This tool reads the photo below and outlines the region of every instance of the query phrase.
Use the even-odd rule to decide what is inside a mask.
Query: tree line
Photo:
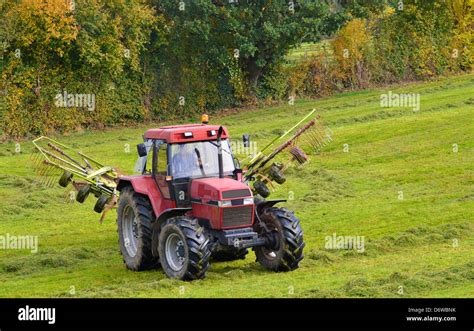
[[[361,88],[382,83],[431,78],[439,75],[472,70],[473,22],[472,18],[473,4],[471,0],[381,0],[331,0],[325,1],[293,0],[8,0],[0,4],[0,41],[3,49],[1,67],[1,109],[2,129],[5,136],[14,137],[101,127],[148,120],[185,119],[205,111],[210,112],[225,108],[280,101],[298,97],[316,97],[347,89]],[[288,52],[304,43],[320,43],[325,46],[319,52],[292,62],[287,59]]]

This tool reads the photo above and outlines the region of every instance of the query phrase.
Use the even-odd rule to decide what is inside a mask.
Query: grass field
[[[34,181],[28,166],[31,142],[20,142],[20,153],[13,142],[0,144],[0,235],[38,235],[39,250],[36,254],[19,250],[0,250],[0,297],[474,297],[474,75],[464,75],[427,83],[418,83],[388,88],[346,93],[319,100],[298,100],[294,106],[282,105],[211,118],[211,122],[225,124],[236,139],[246,132],[261,146],[313,108],[317,109],[333,132],[333,142],[318,156],[313,156],[310,164],[300,171],[290,171],[288,180],[272,197],[292,198],[285,204],[300,217],[305,234],[305,258],[298,270],[288,273],[270,273],[257,264],[252,251],[244,261],[213,263],[206,279],[189,283],[169,279],[159,270],[136,273],[126,270],[119,253],[114,210],[100,226],[98,214],[92,212],[93,198],[83,205],[68,202],[68,192],[60,187],[46,188]],[[135,148],[146,126],[71,134],[55,138],[128,173],[132,172],[136,157]],[[390,90],[394,93],[421,93],[421,108],[417,112],[409,108],[380,108],[380,95]],[[325,237],[334,235],[365,236],[365,252],[325,249]]]
[[[291,50],[286,57],[286,60],[291,63],[301,62],[305,59],[316,55],[323,54],[327,57],[332,56],[332,51],[330,43],[330,40],[323,40],[317,43],[304,43],[300,46],[296,48]]]

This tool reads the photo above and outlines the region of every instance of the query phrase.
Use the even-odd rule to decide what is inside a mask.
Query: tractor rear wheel
[[[262,236],[267,236],[271,245],[255,247],[255,252],[258,262],[267,269],[275,271],[289,271],[299,268],[299,262],[304,258],[303,249],[305,245],[303,238],[303,231],[300,226],[300,222],[295,216],[293,212],[283,208],[272,207],[264,210],[260,217],[268,229],[265,229],[256,223],[256,231]]]
[[[120,250],[127,268],[134,271],[140,271],[150,269],[158,265],[158,258],[153,257],[152,250],[152,222],[155,218],[152,207],[148,198],[135,192],[132,187],[128,187],[121,191],[117,212],[118,217],[117,219],[119,242]]]
[[[217,261],[232,261],[240,259],[245,259],[245,257],[248,253],[248,249],[241,249],[230,246],[218,246],[212,253],[212,258]]]
[[[159,247],[158,247],[161,265],[164,271],[168,277],[183,280],[192,280],[204,278],[209,266],[209,261],[211,254],[209,237],[205,228],[201,227],[196,219],[183,216],[178,216],[167,220],[162,226],[159,238]]]

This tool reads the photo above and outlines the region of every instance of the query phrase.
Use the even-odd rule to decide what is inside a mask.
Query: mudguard
[[[259,216],[265,209],[272,207],[276,204],[281,202],[285,202],[288,200],[284,199],[276,199],[274,200],[258,200],[254,203],[256,203],[256,212]]]
[[[118,191],[124,190],[123,189],[128,186],[132,186],[135,192],[144,195],[148,197],[151,203],[155,216],[161,215],[163,211],[176,207],[174,201],[170,199],[164,199],[161,194],[154,180],[151,175],[138,175],[134,176],[120,176],[117,186]]]

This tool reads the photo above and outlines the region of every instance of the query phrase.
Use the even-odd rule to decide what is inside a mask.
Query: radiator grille
[[[251,225],[252,219],[253,206],[242,206],[244,207],[228,208],[223,208],[223,227],[234,227],[246,225]]]
[[[223,199],[231,199],[236,198],[249,197],[250,195],[250,191],[247,189],[240,189],[238,190],[233,190],[225,191],[222,193]]]

